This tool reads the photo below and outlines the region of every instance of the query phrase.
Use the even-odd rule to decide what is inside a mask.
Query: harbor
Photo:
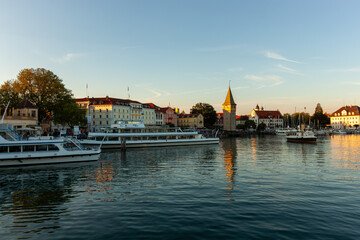
[[[319,137],[316,144],[304,144],[288,143],[284,136],[265,135],[222,139],[219,144],[202,146],[131,149],[125,152],[115,150],[102,152],[99,161],[92,162],[0,169],[0,199],[2,203],[0,207],[0,235],[2,239],[98,239],[102,238],[117,239],[240,239],[331,239],[357,239],[360,233],[358,229],[360,211],[358,205],[360,181],[358,176],[360,135],[338,135]]]

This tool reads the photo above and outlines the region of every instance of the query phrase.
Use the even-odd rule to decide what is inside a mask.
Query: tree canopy
[[[216,112],[213,106],[207,103],[197,103],[190,109],[191,114],[201,113],[203,115],[204,119],[204,126],[211,129],[216,121]]]
[[[330,119],[327,115],[323,113],[323,109],[321,107],[320,103],[318,103],[316,108],[315,109],[314,115],[312,117],[312,121],[313,121],[316,128],[320,128],[324,127],[328,124],[330,123]]]
[[[77,107],[72,95],[71,90],[65,88],[65,86],[60,78],[52,72],[43,68],[22,69],[15,80],[8,80],[1,85],[0,92],[0,104],[4,106],[9,100],[12,108],[22,100],[25,99],[29,100],[38,107],[39,119],[40,122],[44,120],[52,120],[58,123],[65,124],[76,115],[81,115],[85,120],[85,114]],[[61,115],[66,114],[65,109],[68,111],[67,117],[60,117]]]

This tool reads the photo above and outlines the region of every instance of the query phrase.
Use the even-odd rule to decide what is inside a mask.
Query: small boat
[[[12,129],[11,125],[7,124],[0,124],[0,167],[19,166],[47,164],[64,163],[90,161],[95,161],[99,159],[101,151],[101,148],[96,149],[83,146],[77,139],[68,137],[56,139],[52,137],[24,137]]]
[[[344,130],[338,129],[339,130],[335,130],[331,133],[334,135],[345,135],[348,133]]]
[[[219,144],[219,138],[215,137],[209,138],[204,137],[202,134],[192,130],[190,131],[183,131],[179,128],[161,127],[146,127],[142,121],[132,120],[119,120],[109,128],[102,129],[102,132],[90,132],[87,139],[81,140],[81,143],[85,145],[100,145],[104,149],[117,149],[134,148],[155,147],[178,146],[192,145],[215,144]]]
[[[326,136],[327,135],[325,131],[323,130],[318,130],[314,132],[314,135],[317,136]]]
[[[286,136],[288,142],[305,143],[316,143],[317,138],[312,131],[299,131],[295,132],[289,132]]]

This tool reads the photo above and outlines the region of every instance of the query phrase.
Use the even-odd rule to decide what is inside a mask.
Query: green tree
[[[246,120],[245,123],[245,129],[251,129],[249,128],[256,129],[256,123],[252,120]]]
[[[0,104],[2,105],[6,104],[10,99],[11,103],[10,107],[14,106],[24,99],[28,99],[38,107],[39,121],[48,120],[53,120],[58,123],[66,125],[73,121],[67,119],[72,119],[76,116],[82,115],[82,111],[74,104],[74,100],[71,91],[65,88],[65,86],[60,78],[52,72],[43,68],[38,68],[36,69],[32,68],[30,69],[24,69],[19,72],[17,79],[5,82],[0,89]],[[85,119],[85,113],[84,115],[84,121]]]
[[[207,103],[198,103],[192,107],[190,111],[192,115],[193,114],[199,113],[203,115],[204,119],[204,126],[207,128],[212,128],[214,124],[216,121],[216,112],[213,107],[213,106]]]
[[[257,127],[257,131],[262,131],[266,129],[266,124],[264,123],[260,123]]]
[[[330,123],[330,119],[327,115],[323,113],[323,110],[320,104],[321,103],[318,103],[315,109],[314,115],[311,118],[311,120],[314,124],[315,128],[322,128],[326,126],[326,125]]]
[[[4,111],[6,107],[10,100],[9,109],[10,109],[18,104],[20,101],[18,94],[14,92],[13,83],[15,81],[8,80],[3,83],[0,88],[0,105],[2,110],[1,114],[3,114],[3,109]]]
[[[56,111],[56,115],[54,115],[53,119],[54,123],[58,123],[63,125],[67,125],[71,127],[76,126],[74,125],[85,126],[87,123],[86,114],[86,110],[84,109],[80,109],[77,105],[74,99],[71,99],[71,100],[65,103],[64,103],[62,107]]]

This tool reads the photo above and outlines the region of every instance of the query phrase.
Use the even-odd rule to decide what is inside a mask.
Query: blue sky
[[[152,102],[158,105],[177,107],[186,112],[197,102],[207,102],[220,111],[226,95],[230,80],[234,98],[237,104],[237,114],[249,114],[256,104],[270,110],[279,109],[282,113],[306,110],[312,114],[318,102],[330,114],[344,105],[360,105],[359,91],[360,87],[360,1],[252,1],[168,0],[90,1],[42,1],[0,0],[0,83],[15,78],[21,69],[42,67],[51,70],[62,79],[66,87],[72,90],[75,97],[86,97],[86,83],[89,97],[109,96],[127,99],[127,86],[130,90],[130,98],[142,102]]]

